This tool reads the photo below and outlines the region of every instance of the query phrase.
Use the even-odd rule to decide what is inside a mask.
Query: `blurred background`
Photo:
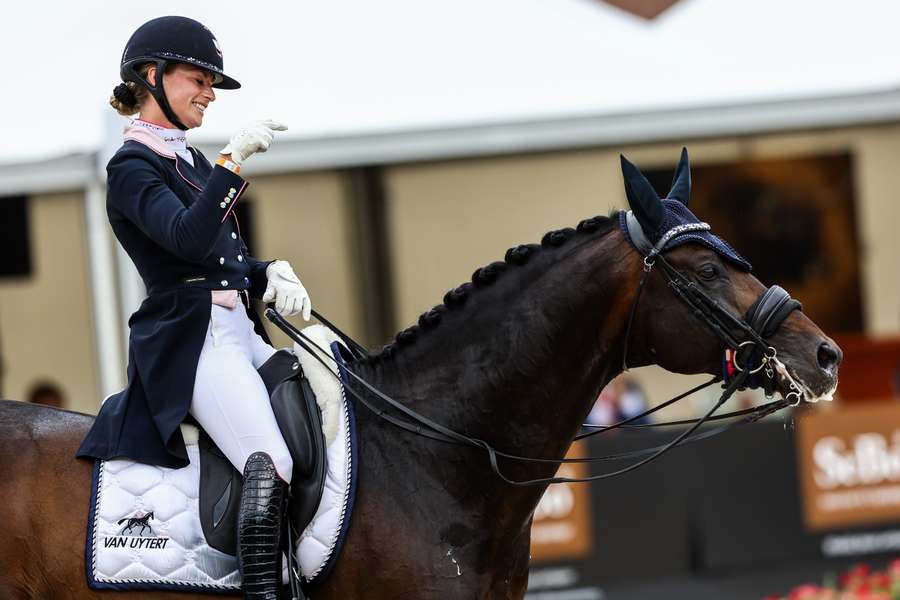
[[[538,241],[544,233],[626,205],[617,156],[625,152],[665,194],[682,144],[688,146],[693,164],[693,211],[748,258],[764,284],[779,283],[803,303],[805,312],[842,346],[845,354],[837,400],[678,450],[639,473],[588,487],[552,486],[536,514],[530,599],[759,598],[837,573],[862,560],[881,568],[900,548],[900,170],[900,6],[877,1],[679,0],[419,0],[217,3],[206,7],[163,1],[138,5],[87,0],[79,3],[19,3],[5,13],[0,183],[0,397],[95,413],[102,398],[124,387],[128,318],[146,294],[140,279],[111,234],[105,212],[105,168],[127,122],[107,106],[125,41],[140,24],[158,15],[179,14],[198,19],[214,32],[224,53],[225,66],[245,87],[222,92],[188,140],[210,157],[247,121],[271,116],[290,125],[268,153],[249,160],[243,173],[252,183],[237,210],[243,235],[255,257],[289,259],[309,291],[318,310],[375,349],[482,265],[500,258],[511,245]],[[631,371],[604,389],[589,418],[600,425],[637,413],[703,380],[648,368]],[[616,434],[576,449],[575,453],[608,453],[660,442],[656,434]],[[664,420],[696,416],[714,400],[715,389],[663,411]],[[765,400],[750,391],[732,400],[735,409]],[[271,330],[276,345],[287,346],[287,338]]]

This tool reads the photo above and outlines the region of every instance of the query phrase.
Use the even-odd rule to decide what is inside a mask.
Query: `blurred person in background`
[[[172,16],[153,19],[138,28],[126,45],[120,64],[121,83],[115,87],[109,104],[123,116],[139,115],[124,130],[124,142],[107,165],[107,213],[114,233],[140,273],[149,294],[130,321],[128,386],[104,402],[93,426],[78,451],[78,456],[103,459],[124,458],[172,469],[190,464],[179,426],[190,413],[244,477],[238,520],[238,556],[245,598],[275,600],[282,577],[280,540],[287,490],[294,467],[257,369],[276,351],[253,327],[260,319],[250,307],[249,296],[275,303],[276,310],[285,317],[300,313],[308,320],[312,309],[309,296],[290,265],[284,260],[264,261],[248,255],[233,208],[249,184],[239,175],[242,163],[257,152],[265,152],[284,125],[272,120],[252,122],[233,135],[213,165],[198,151],[186,143],[186,130],[201,126],[205,112],[216,99],[216,89],[237,89],[241,85],[223,71],[222,52],[211,31],[195,20]]]
[[[27,395],[27,401],[36,404],[41,404],[58,408],[64,408],[65,404],[65,397],[60,387],[54,383],[49,381],[40,381],[32,385]]]
[[[607,426],[615,423],[619,420],[619,413],[617,405],[617,395],[613,380],[602,389],[588,415],[585,421],[592,425],[596,425]]]
[[[634,417],[646,411],[649,407],[646,395],[640,383],[632,377],[626,374],[621,374],[604,387],[587,417],[587,422],[594,425],[611,425],[620,421]],[[645,424],[649,422],[649,417],[642,417],[632,422],[632,424]]]
[[[620,387],[618,395],[618,405],[622,419],[629,419],[645,412],[649,407],[647,398],[643,388],[637,380],[629,376],[622,377],[620,376],[617,380]],[[645,424],[649,422],[648,417],[642,417],[632,422],[632,424]]]

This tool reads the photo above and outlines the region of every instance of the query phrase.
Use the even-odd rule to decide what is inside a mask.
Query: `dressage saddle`
[[[318,508],[324,485],[326,472],[326,452],[320,412],[312,389],[296,356],[288,350],[281,349],[257,369],[269,394],[274,415],[293,459],[293,467],[287,513],[293,539],[297,539],[309,523]],[[200,428],[199,446],[200,460],[199,512],[202,529],[209,546],[230,555],[237,555],[237,517],[242,485],[242,475],[222,453],[204,430]]]

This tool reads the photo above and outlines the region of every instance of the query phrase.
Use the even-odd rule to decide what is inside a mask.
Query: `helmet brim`
[[[234,79],[223,73],[217,73],[215,74],[222,78],[220,82],[214,83],[212,87],[219,89],[237,89],[241,88],[241,84]]]
[[[164,59],[169,62],[175,62],[194,66],[211,73],[216,77],[216,81],[211,86],[218,89],[237,89],[241,88],[241,84],[233,78],[227,75],[217,66],[197,59],[192,57],[187,57],[172,53],[158,53],[156,56]]]

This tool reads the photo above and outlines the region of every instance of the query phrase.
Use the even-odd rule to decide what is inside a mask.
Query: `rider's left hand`
[[[289,263],[283,260],[276,260],[265,269],[268,280],[267,288],[262,298],[263,302],[270,302],[275,301],[275,310],[283,316],[292,316],[302,312],[303,319],[309,321],[311,313],[311,302],[310,297]]]

